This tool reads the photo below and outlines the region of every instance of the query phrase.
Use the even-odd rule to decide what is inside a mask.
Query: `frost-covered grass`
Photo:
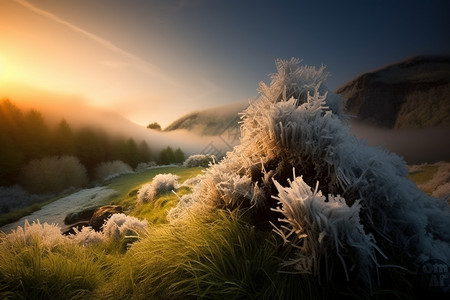
[[[167,174],[159,174],[155,176],[150,184],[146,184],[141,187],[137,192],[138,198],[138,203],[147,203],[153,200],[158,196],[168,192],[173,191],[179,187],[178,180],[179,176],[169,173]]]
[[[410,176],[412,180],[416,183],[419,188],[428,194],[435,197],[439,198],[450,199],[450,163],[441,161],[437,163],[431,164],[426,164],[416,165],[410,166]]]
[[[217,158],[213,155],[199,154],[189,156],[184,162],[183,165],[185,167],[208,167],[210,163],[211,164],[217,162]]]
[[[78,238],[65,237],[60,234],[57,226],[34,224],[12,234],[0,236],[0,298],[53,299],[269,299],[329,299],[342,297],[363,298],[368,295],[363,287],[341,280],[320,284],[312,274],[296,274],[279,272],[280,263],[288,259],[294,247],[289,245],[282,247],[283,241],[271,232],[258,230],[250,224],[245,211],[233,211],[219,210],[205,217],[193,218],[181,227],[164,224],[150,224],[142,231],[145,222],[115,214],[108,223],[113,228],[104,234],[92,232],[86,229]],[[387,296],[402,296],[408,291],[403,279],[406,273],[401,271],[397,273],[380,271],[380,282],[391,284],[394,290],[375,288],[374,295]],[[128,222],[136,230],[132,233],[119,229]]]
[[[5,299],[79,299],[92,298],[93,292],[105,279],[103,270],[107,264],[102,252],[89,249],[66,242],[57,228],[47,225],[42,228],[39,224],[30,229],[28,234],[14,233],[8,235],[0,234],[0,275],[0,298]],[[36,227],[40,226],[41,230]]]

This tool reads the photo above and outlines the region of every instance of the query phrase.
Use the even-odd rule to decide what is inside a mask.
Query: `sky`
[[[359,74],[420,54],[450,54],[450,0],[342,0],[338,1],[200,0],[57,0],[0,0],[0,86],[3,90],[24,89],[28,86],[66,95],[80,97],[89,104],[110,109],[141,125],[157,122],[165,127],[177,118],[192,111],[252,99],[256,96],[259,82],[269,82],[269,74],[276,71],[274,59],[302,58],[304,64],[318,66],[325,65],[330,75],[327,85],[332,91]]]

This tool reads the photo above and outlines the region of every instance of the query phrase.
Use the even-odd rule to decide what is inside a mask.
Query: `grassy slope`
[[[132,197],[140,186],[150,181],[156,175],[162,173],[172,173],[180,176],[179,183],[191,177],[198,175],[204,168],[189,168],[191,169],[180,167],[163,167],[161,168],[154,168],[143,172],[123,175],[108,181],[104,185],[119,192],[116,196],[108,200],[113,202],[113,204],[118,204],[123,206],[127,209],[134,205],[134,198]],[[32,204],[32,205],[6,213],[0,214],[0,226],[2,226],[16,221],[23,217],[31,214],[46,205],[68,195],[66,193],[41,202]],[[178,195],[182,195],[186,192],[182,189]],[[170,200],[178,199],[174,196],[169,196]]]
[[[126,251],[127,240],[111,241],[92,246],[82,246],[62,244],[48,250],[37,237],[30,245],[19,239],[11,240],[0,234],[0,298],[55,299],[59,298],[90,299],[194,299],[202,298],[213,299],[297,299],[300,295],[306,299],[338,297],[337,293],[348,298],[363,298],[368,296],[368,287],[354,285],[344,281],[320,285],[313,276],[278,272],[280,262],[289,258],[292,250],[284,246],[270,231],[261,232],[248,225],[244,212],[216,211],[207,220],[196,218],[181,226],[170,226],[164,218],[168,209],[177,203],[178,199],[173,193],[162,195],[152,203],[136,205],[138,188],[160,173],[171,173],[180,176],[179,183],[202,172],[202,168],[159,168],[114,179],[104,184],[119,191],[117,198],[112,202],[125,206],[128,214],[149,220],[148,234]],[[380,270],[380,283],[384,288],[375,288],[373,298],[380,299],[386,297],[411,298],[409,282],[404,280],[406,275],[404,271]],[[180,196],[188,191],[187,187],[177,191]]]
[[[153,177],[159,174],[171,173],[179,176],[178,182],[182,183],[186,180],[201,174],[203,168],[166,167],[162,168],[155,168],[141,173],[124,176],[111,180],[106,184],[108,188],[114,189],[118,191],[118,195],[116,199],[113,200],[112,204],[121,205],[127,213],[140,219],[146,219],[151,223],[166,223],[166,214],[168,210],[176,205],[178,201],[178,197],[173,193],[167,193],[158,197],[155,201],[145,204],[137,205],[137,193],[139,188],[146,183],[150,183]],[[189,188],[183,187],[175,191],[179,197],[189,192]]]

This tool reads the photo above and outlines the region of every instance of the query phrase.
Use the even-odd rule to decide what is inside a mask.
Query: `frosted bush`
[[[66,237],[61,234],[61,228],[56,225],[46,223],[42,224],[38,221],[40,220],[34,221],[31,224],[26,220],[23,227],[21,226],[18,227],[9,234],[4,237],[12,246],[17,247],[27,247],[32,246],[36,243],[40,243],[44,247],[48,249],[52,249],[63,243],[70,241]]]
[[[168,221],[173,224],[177,224],[179,221],[184,219],[186,213],[191,206],[194,202],[192,194],[187,194],[180,197],[179,196],[179,201],[176,207],[172,208],[168,213],[167,218]]]
[[[45,199],[45,197],[29,193],[22,187],[18,185],[7,187],[0,186],[0,212],[7,212],[11,209],[17,209]]]
[[[438,167],[438,168],[432,179],[424,183],[419,185],[419,188],[426,191],[431,191],[433,196],[438,197],[446,196],[443,194],[445,189],[444,187],[440,188],[440,187],[450,183],[450,163],[442,162],[437,163],[432,165]]]
[[[25,221],[24,227],[20,226],[8,234],[4,234],[0,240],[2,242],[6,242],[12,247],[27,247],[32,246],[36,243],[40,244],[45,248],[51,250],[60,245],[74,243],[83,246],[88,246],[112,240],[116,240],[126,236],[140,237],[146,234],[146,229],[149,223],[145,220],[140,220],[134,217],[128,216],[124,214],[114,214],[106,221],[102,231],[98,232],[89,227],[84,227],[80,230],[74,229],[76,233],[66,236],[61,234],[61,226],[46,223],[42,224],[38,220],[30,225],[28,221]]]
[[[361,206],[356,201],[352,206],[348,206],[343,197],[330,195],[326,199],[318,189],[318,182],[314,191],[303,181],[302,177],[294,177],[294,181],[288,181],[289,187],[284,187],[274,180],[274,182],[279,194],[272,197],[278,201],[279,206],[272,210],[280,213],[285,217],[279,220],[286,225],[274,226],[276,231],[283,239],[287,243],[293,240],[296,246],[295,258],[282,264],[285,266],[292,266],[301,273],[313,273],[320,278],[318,272],[322,269],[321,264],[325,263],[325,278],[329,279],[331,270],[338,266],[332,266],[338,256],[348,280],[348,271],[354,267],[352,262],[356,257],[359,263],[356,267],[358,271],[358,277],[369,281],[372,266],[377,266],[377,261],[375,255],[376,248],[373,236],[365,233],[359,215]]]
[[[78,188],[84,186],[88,181],[86,169],[75,156],[65,156],[55,157],[47,157],[31,161],[23,167],[20,180],[25,188],[31,192],[36,193],[56,193],[61,192],[66,189],[72,187]]]
[[[183,166],[188,168],[195,167],[207,167],[217,161],[217,159],[214,155],[200,154],[196,154],[190,156],[184,161]]]
[[[152,200],[157,196],[175,189],[178,188],[178,184],[177,180],[179,176],[169,173],[167,174],[159,174],[155,176],[150,184],[146,184],[141,187],[138,191],[138,203],[147,203]]]
[[[423,171],[425,167],[429,166],[428,165],[427,163],[423,163],[419,165],[409,165],[407,166],[408,170],[409,173],[413,173]]]
[[[103,230],[104,238],[117,240],[121,237],[132,235],[135,236],[144,234],[149,223],[145,220],[142,221],[134,217],[128,216],[124,214],[113,214],[105,223],[103,226]]]
[[[425,260],[432,258],[450,262],[450,209],[446,202],[426,195],[408,178],[408,171],[402,158],[380,147],[371,147],[351,134],[348,127],[344,124],[339,97],[329,94],[322,83],[326,78],[323,68],[299,66],[299,60],[288,61],[276,60],[278,72],[272,76],[270,85],[260,84],[260,96],[242,113],[241,142],[221,162],[208,168],[197,186],[193,187],[190,201],[182,201],[169,214],[169,220],[172,224],[181,222],[192,214],[211,211],[220,208],[233,209],[237,207],[248,208],[255,226],[265,227],[272,223],[287,237],[294,224],[303,224],[302,230],[310,236],[321,240],[329,248],[337,260],[341,262],[348,276],[362,277],[368,285],[372,282],[371,272],[377,268],[377,247],[384,252],[400,251],[417,266]],[[318,251],[309,259],[317,261],[318,257],[323,257],[322,244],[315,240],[312,247],[293,253],[294,260],[308,255],[308,251]],[[294,202],[298,206],[294,215],[289,216],[286,208],[280,208],[279,202]],[[315,193],[308,193],[309,187],[317,185],[316,190],[329,195],[327,203]],[[298,203],[293,200],[297,194],[309,195],[309,200]],[[317,275],[319,266],[312,261],[311,268],[303,268]],[[291,182],[293,168],[302,179]],[[289,221],[286,227],[279,227],[279,218]],[[322,223],[313,223],[314,219],[323,219]],[[291,260],[282,266],[291,265]],[[350,274],[352,269],[358,272]],[[388,264],[396,264],[388,260]]]
[[[193,177],[189,178],[182,183],[181,186],[185,186],[191,188],[198,184],[202,178],[201,175],[200,175]]]
[[[115,161],[104,162],[99,164],[95,169],[95,177],[98,181],[102,181],[114,178],[123,174],[128,174],[133,172],[131,167],[127,164],[119,160],[115,160]]]
[[[443,184],[438,186],[432,193],[432,196],[439,198],[441,198],[447,201],[450,200],[450,182],[447,182]]]
[[[92,227],[86,226],[87,227],[82,227],[81,230],[76,230],[78,229],[74,228],[75,232],[75,234],[69,235],[68,238],[69,238],[75,243],[82,246],[89,246],[98,244],[102,243],[105,239],[105,236],[103,232],[101,232],[95,231]]]
[[[137,165],[135,169],[136,172],[142,172],[146,170],[157,166],[157,163],[153,161],[149,161],[151,162],[142,162]]]

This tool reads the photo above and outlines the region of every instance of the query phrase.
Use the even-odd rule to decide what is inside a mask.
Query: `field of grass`
[[[185,180],[200,174],[203,168],[193,168],[171,167],[163,167],[161,168],[154,168],[138,173],[126,174],[110,180],[104,183],[106,187],[116,190],[118,193],[113,197],[108,199],[107,201],[122,205],[126,208],[133,206],[135,202],[133,197],[136,193],[140,186],[150,181],[156,175],[162,173],[174,173],[181,177],[179,180],[181,183]],[[7,224],[14,222],[25,216],[29,215],[36,211],[41,209],[42,207],[66,196],[69,194],[62,194],[51,198],[45,201],[34,203],[31,205],[5,213],[0,213],[0,227]],[[178,198],[174,195],[169,195],[169,200],[175,200]],[[179,190],[179,196],[183,195],[184,190]]]
[[[143,219],[147,219],[151,223],[165,223],[167,211],[178,203],[178,197],[190,192],[188,188],[182,187],[176,191],[177,195],[173,193],[169,192],[162,195],[156,200],[146,204],[139,205],[136,200],[138,191],[141,186],[147,183],[150,183],[152,178],[157,175],[171,173],[179,176],[178,182],[182,183],[186,180],[201,174],[204,168],[165,167],[161,168],[156,168],[140,173],[126,175],[114,179],[106,183],[107,187],[118,191],[118,195],[112,202],[112,204],[119,205],[123,207],[127,214]]]
[[[165,217],[168,210],[179,201],[175,194],[168,192],[147,203],[137,204],[137,192],[140,186],[151,181],[154,176],[161,173],[178,174],[180,183],[201,173],[203,168],[168,167],[149,170],[143,173],[127,175],[110,180],[105,185],[118,191],[113,203],[123,206],[129,215],[148,220],[147,232],[138,236],[126,236],[92,245],[79,245],[60,235],[57,228],[47,227],[38,230],[34,227],[14,235],[0,234],[0,299],[300,299],[340,299],[387,298],[408,299],[413,297],[413,288],[407,279],[411,272],[400,269],[380,269],[378,276],[383,289],[377,286],[372,288],[362,285],[358,281],[320,282],[311,274],[295,274],[288,272],[280,272],[280,263],[289,259],[293,248],[288,245],[283,246],[283,241],[271,231],[258,230],[247,221],[246,211],[218,210],[207,216],[193,218],[181,225],[169,225]],[[189,192],[189,188],[182,187],[176,191],[179,196]]]

